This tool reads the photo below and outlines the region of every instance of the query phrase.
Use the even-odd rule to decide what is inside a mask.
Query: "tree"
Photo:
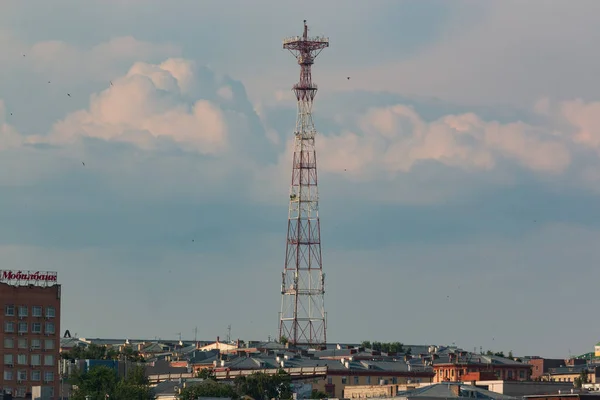
[[[216,377],[214,373],[212,368],[203,368],[197,373],[197,377],[203,379],[207,380],[208,379],[215,380],[216,382]]]
[[[310,399],[325,399],[329,397],[330,396],[326,393],[313,389],[310,396]]]
[[[118,378],[117,373],[114,369],[104,366],[91,367],[88,372],[84,373],[76,372],[69,381],[77,387],[73,392],[72,400],[101,400],[105,400],[107,394],[113,400],[148,400],[153,398],[153,396],[143,367],[139,366],[132,368],[124,379]]]
[[[279,343],[283,345],[285,345],[289,342],[287,337],[283,335],[282,335],[279,340]]]
[[[574,382],[574,386],[577,388],[580,388],[585,384],[589,382],[587,370],[583,369],[585,370],[582,370],[579,376],[580,377],[575,378]]]
[[[221,383],[211,379],[208,379],[198,384],[191,385],[184,388],[179,395],[179,399],[184,400],[194,400],[200,397],[237,398],[238,396],[233,386],[225,383]]]
[[[98,400],[105,399],[106,394],[113,396],[118,382],[116,371],[106,366],[92,367],[88,372],[82,373],[77,372],[71,379],[71,383],[78,387],[73,391],[72,400],[87,400],[88,395],[90,400]]]
[[[254,373],[250,375],[237,377],[234,381],[235,390],[238,396],[249,396],[255,399],[260,399],[267,400],[273,398],[284,399],[288,399],[292,397],[291,382],[291,376],[281,369],[276,374],[270,375],[260,372]]]
[[[133,362],[145,362],[144,358],[138,351],[134,351],[132,347],[128,346],[124,347],[122,353],[112,347],[102,346],[92,344],[85,348],[81,346],[77,346],[66,352],[61,352],[61,358],[71,360],[83,359],[106,360],[119,360],[124,359]]]
[[[507,357],[510,359],[513,359],[514,358],[512,350],[510,350]]]
[[[375,351],[378,351],[386,353],[400,353],[404,352],[404,348],[402,343],[398,342],[383,342],[373,341],[372,343],[368,341],[363,341],[360,347],[370,348]]]

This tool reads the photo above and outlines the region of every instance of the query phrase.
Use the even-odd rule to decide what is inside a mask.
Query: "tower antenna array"
[[[311,69],[315,59],[323,49],[329,47],[329,39],[324,37],[309,37],[307,24],[305,19],[303,35],[284,39],[282,46],[293,54],[300,66],[300,80],[292,87],[297,99],[297,110],[296,127],[294,133],[294,151],[289,199],[289,208],[286,253],[281,289],[282,299],[279,327],[279,338],[286,338],[291,345],[315,348],[323,346],[326,342],[326,316],[324,304],[325,276],[323,272],[318,208],[317,169],[315,145],[316,132],[312,116],[312,107],[318,88],[312,81]]]

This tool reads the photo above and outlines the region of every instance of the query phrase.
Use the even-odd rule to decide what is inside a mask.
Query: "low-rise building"
[[[331,397],[342,397],[344,389],[349,386],[388,384],[404,384],[412,382],[418,383],[425,382],[431,383],[434,375],[432,369],[428,367],[408,365],[403,359],[392,361],[380,361],[345,359],[337,360],[327,360],[311,358],[304,358],[296,354],[282,356],[236,357],[229,361],[225,361],[221,364],[216,365],[214,370],[218,379],[232,379],[231,371],[245,374],[249,374],[253,372],[270,370],[275,372],[279,369],[290,370],[293,374],[294,370],[324,367],[326,372],[324,376],[315,376],[310,383],[313,389],[326,393]]]
[[[486,373],[495,375],[497,380],[510,380],[523,381],[530,380],[531,374],[532,366],[528,364],[510,359],[493,355],[476,354],[463,351],[456,351],[443,354],[434,353],[428,356],[432,365],[435,375],[434,382],[458,382],[473,379],[465,379],[465,375],[473,373]]]

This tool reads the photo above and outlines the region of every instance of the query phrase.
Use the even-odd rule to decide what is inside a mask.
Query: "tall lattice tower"
[[[282,275],[282,304],[280,316],[279,333],[280,338],[285,337],[289,343],[298,346],[318,347],[326,343],[326,315],[324,305],[324,287],[325,275],[322,268],[320,229],[318,210],[317,170],[315,144],[316,131],[312,117],[312,106],[317,90],[317,85],[312,82],[311,69],[315,59],[323,49],[329,46],[329,38],[319,37],[308,37],[308,29],[305,19],[303,35],[288,38],[283,41],[283,48],[289,50],[296,58],[300,67],[300,81],[293,86],[298,106],[296,125],[290,195],[285,266]]]

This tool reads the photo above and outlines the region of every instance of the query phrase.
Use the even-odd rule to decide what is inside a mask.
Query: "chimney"
[[[458,397],[460,397],[460,385],[456,384],[452,385],[450,385],[450,386],[452,393]]]
[[[200,349],[201,345],[200,347],[200,343],[198,340],[196,343],[196,349]]]
[[[240,341],[238,337],[236,344],[236,348],[239,348],[240,346]]]
[[[216,341],[216,343],[219,343],[220,340],[218,339],[220,339],[219,336],[217,336]]]

